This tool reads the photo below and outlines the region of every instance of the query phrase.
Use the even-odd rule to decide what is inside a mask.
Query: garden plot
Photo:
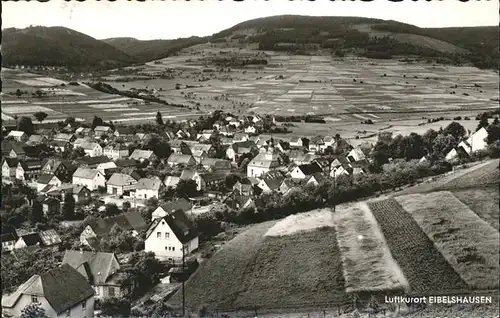
[[[422,294],[446,293],[452,291],[467,290],[468,286],[454,270],[452,267],[435,247],[433,242],[427,236],[408,212],[405,211],[398,202],[393,199],[387,199],[369,202],[368,204],[382,231],[393,257],[402,270],[410,286],[411,292]]]
[[[135,108],[108,108],[106,109],[101,109],[102,111],[107,112],[125,112],[134,111],[138,111],[141,109]],[[121,115],[127,115],[122,113]]]
[[[3,100],[0,102],[4,105],[13,104],[28,104],[28,101],[24,100],[20,100],[20,99],[18,100]]]
[[[333,213],[328,209],[321,209],[308,212],[291,215],[282,220],[278,222],[266,232],[265,236],[280,236],[296,234],[301,232],[305,232],[314,230],[323,227],[333,227]]]
[[[32,105],[24,105],[20,106],[2,106],[2,112],[6,113],[8,115],[16,115],[20,116],[25,115],[31,115],[37,112],[44,112],[48,114],[49,116],[58,115],[64,115],[64,114],[42,106]]]
[[[2,111],[1,115],[1,119],[6,121],[13,120],[14,120],[14,118],[9,116],[6,114],[5,115]]]
[[[60,96],[86,96],[86,94],[79,92],[75,92],[71,90],[67,89],[55,88],[42,88],[41,90],[45,92]]]
[[[103,109],[120,108],[127,108],[131,106],[127,104],[91,104],[86,106],[91,108],[98,109]]]
[[[497,289],[500,271],[499,262],[500,237],[499,232],[477,216],[468,206],[458,200],[452,193],[444,191],[427,194],[415,194],[394,198],[411,215],[455,270],[470,287],[478,289]]]
[[[334,216],[336,235],[342,258],[345,281],[346,292],[380,291],[385,290],[409,290],[409,285],[401,270],[393,258],[382,233],[376,221],[365,202],[346,206],[339,206],[339,210]]]

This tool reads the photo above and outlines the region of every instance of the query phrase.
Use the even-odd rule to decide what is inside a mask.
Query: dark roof
[[[23,150],[26,156],[31,157],[38,157],[40,154],[42,150],[46,148],[46,145],[42,144],[37,144],[39,145],[35,145],[25,146],[24,145]]]
[[[137,162],[135,160],[129,159],[119,159],[115,161],[115,163],[117,166],[118,167],[133,167],[137,166]]]
[[[317,163],[319,166],[324,168],[329,166],[330,164],[330,160],[327,160],[329,159],[324,157],[320,157],[318,158],[317,158],[312,161],[313,163]]]
[[[279,188],[284,179],[283,177],[264,177],[263,180],[271,190],[274,190]]]
[[[298,168],[306,175],[311,175],[318,172],[322,172],[322,171],[319,165],[314,163],[310,163],[312,164],[307,164],[299,165]]]
[[[108,157],[104,156],[98,156],[96,157],[83,157],[76,160],[74,161],[77,163],[83,165],[87,165],[92,166],[90,165],[95,165],[97,166],[99,164],[112,161]]]
[[[17,167],[18,163],[19,163],[19,159],[17,158],[15,158],[5,157],[3,161],[3,162],[7,162],[7,165],[11,168]]]
[[[40,174],[37,180],[38,183],[43,184],[47,184],[51,181],[54,176],[54,174]]]
[[[38,233],[29,233],[31,234],[26,234],[22,236],[21,237],[27,246],[33,246],[38,244],[36,243],[42,244],[42,241]]]
[[[13,241],[17,241],[18,237],[16,233],[15,232],[13,233],[9,233],[1,234],[1,240],[2,244],[4,242]]]
[[[108,234],[111,230],[115,224],[121,228],[125,230],[136,230],[138,233],[148,227],[146,223],[139,212],[134,211],[118,215],[113,217],[94,220],[88,223],[97,235],[104,236]]]
[[[103,285],[113,273],[111,268],[114,258],[118,264],[118,260],[114,253],[95,252],[71,250],[66,250],[64,256],[62,263],[64,264],[68,264],[79,271],[84,269],[90,281],[94,285]]]
[[[128,127],[117,127],[115,131],[116,132],[118,132],[120,134],[130,135],[134,134],[134,133],[132,128],[127,126]]]
[[[30,159],[28,160],[23,160],[19,161],[19,162],[25,171],[28,170],[37,170],[41,169],[42,165],[42,160],[36,159]]]
[[[186,215],[183,211],[178,210],[174,212],[169,214],[164,217],[155,219],[149,228],[146,237],[150,235],[159,223],[165,220],[175,235],[179,240],[183,244],[187,243],[198,236],[198,232],[196,228],[192,224],[189,220]]]
[[[94,295],[94,290],[87,282],[84,277],[73,268],[66,264],[62,265],[62,266],[45,273],[40,276],[44,296],[58,314],[70,308]]]
[[[226,174],[222,173],[205,173],[201,175],[205,182],[216,181],[220,180],[224,180],[226,176]]]
[[[167,213],[171,213],[173,211],[179,210],[186,211],[191,209],[191,203],[187,200],[182,198],[178,200],[165,203],[159,206]]]

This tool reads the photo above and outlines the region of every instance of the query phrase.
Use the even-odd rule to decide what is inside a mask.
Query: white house
[[[46,316],[52,318],[75,317],[94,317],[94,290],[82,274],[68,264],[64,264],[40,275],[34,275],[24,283],[13,293],[2,297],[2,313],[8,315],[15,317],[21,317],[23,309],[28,305],[34,303],[38,303],[44,310]]]
[[[19,131],[13,130],[12,132],[11,130],[7,136],[7,137],[11,137],[15,140],[17,141],[24,142],[29,138],[27,134],[25,132],[21,131]]]
[[[164,187],[163,182],[157,177],[152,178],[145,178],[139,179],[136,185],[136,198],[141,199],[159,198],[159,194],[160,190]]]
[[[362,150],[358,148],[355,148],[351,150],[346,157],[349,162],[355,162],[359,161],[367,159],[366,158],[366,157]]]
[[[103,151],[104,155],[113,160],[123,159],[128,157],[129,155],[129,149],[125,146],[121,144],[116,144],[118,145],[109,145],[105,147]]]
[[[145,252],[154,252],[156,257],[160,260],[179,261],[185,256],[198,249],[199,240],[198,236],[198,232],[191,223],[183,211],[178,210],[161,218],[155,219],[151,224],[146,232],[145,247]]]
[[[105,174],[105,171],[110,169],[114,169],[118,167],[117,166],[115,162],[111,161],[107,162],[104,162],[97,165],[96,169],[100,171],[101,173]]]
[[[298,137],[292,137],[289,142],[291,148],[292,147],[301,147],[303,146],[303,142],[302,138]]]
[[[470,155],[475,152],[478,151],[486,149],[488,145],[487,146],[486,138],[488,137],[488,133],[486,129],[483,127],[471,135],[468,139],[459,143],[458,147],[463,149],[468,155]]]
[[[92,142],[83,142],[78,145],[78,147],[83,149],[86,155],[88,155],[90,157],[95,157],[102,156],[103,154],[103,149],[98,143]]]
[[[321,167],[317,164],[316,163],[312,163],[310,164],[306,164],[297,166],[292,169],[291,173],[291,177],[294,179],[306,179],[306,177],[310,176],[316,173],[321,173],[322,171]]]
[[[183,165],[187,167],[192,167],[196,166],[196,160],[192,155],[178,154],[174,154],[176,153],[172,154],[171,154],[167,160],[167,165],[170,167],[178,166],[179,165]]]
[[[180,177],[180,180],[193,180],[196,184],[197,186],[197,190],[200,191],[204,189],[206,185],[203,179],[199,173],[195,170],[183,170]]]
[[[131,192],[135,192],[137,183],[137,180],[130,175],[122,173],[114,173],[107,182],[107,193],[109,194],[121,196],[121,195],[128,194]]]
[[[37,179],[37,191],[39,192],[48,185],[53,185],[59,187],[62,185],[62,181],[53,174],[41,174]]]
[[[86,186],[89,190],[93,191],[98,189],[98,187],[105,187],[106,183],[105,177],[103,173],[102,173],[96,169],[79,168],[73,173],[72,183],[74,184]]]
[[[247,167],[247,176],[256,178],[261,176],[266,173],[280,166],[280,162],[277,155],[273,153],[260,153],[254,158],[250,161]]]
[[[249,126],[244,129],[244,131],[245,133],[250,134],[255,134],[257,131],[257,129],[252,125]]]

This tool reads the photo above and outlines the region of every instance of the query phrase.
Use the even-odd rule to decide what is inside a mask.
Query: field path
[[[454,270],[441,253],[437,251],[433,243],[427,236],[415,221],[401,206],[398,202],[393,199],[374,201],[368,203],[371,210],[382,230],[393,257],[403,271],[410,286],[410,292],[418,294],[443,293],[460,290],[465,290],[469,287]]]

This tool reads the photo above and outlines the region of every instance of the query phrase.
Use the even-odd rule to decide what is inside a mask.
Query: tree
[[[42,205],[38,200],[34,200],[33,205],[31,210],[30,221],[32,225],[33,225],[37,223],[42,222],[43,218],[43,209]]]
[[[164,124],[162,116],[162,114],[158,111],[156,115],[156,121],[157,125],[163,126]]]
[[[156,258],[154,253],[150,252],[136,252],[131,254],[128,263],[130,269],[128,271],[128,282],[130,286],[134,286],[134,290],[131,291],[133,296],[141,295],[149,290],[159,282],[160,275],[164,270],[163,266]]]
[[[26,307],[22,309],[21,314],[21,318],[48,318],[48,317],[45,312],[45,309],[41,307],[41,303],[31,303],[26,306]]]
[[[15,91],[17,92],[15,93],[17,97],[21,97],[22,95],[22,93],[20,89],[19,88]]]
[[[432,148],[433,156],[440,159],[444,158],[448,152],[452,150],[455,146],[456,148],[457,143],[456,139],[451,135],[446,135],[440,134],[439,136],[435,138]]]
[[[92,122],[92,129],[96,128],[95,127],[104,125],[104,123],[102,119],[102,118],[95,116],[94,117],[94,118]]]
[[[103,300],[100,304],[101,313],[103,316],[114,317],[130,317],[131,306],[130,301],[126,299],[120,299],[113,297],[109,298]]]
[[[185,198],[194,197],[198,195],[197,186],[196,182],[193,180],[180,180],[178,184],[177,183],[176,192],[177,196],[180,197]]]
[[[23,117],[20,118],[17,125],[17,130],[25,132],[25,133],[30,135],[31,134],[34,132],[34,127],[31,119],[32,118],[23,116]]]
[[[443,131],[444,135],[450,135],[454,137],[456,139],[454,140],[460,141],[463,136],[465,136],[466,132],[465,128],[462,125],[457,122],[454,121],[448,125]]]
[[[33,118],[34,117],[40,122],[42,122],[48,115],[48,114],[42,111],[38,112],[37,112],[33,114]]]
[[[422,139],[423,138],[424,147],[426,148],[428,153],[431,153],[432,151],[432,146],[434,141],[437,137],[438,136],[438,132],[432,129],[430,129],[426,131],[427,132],[423,135]]]
[[[234,174],[230,174],[226,176],[225,181],[225,185],[227,189],[232,189],[235,184],[239,181],[241,181],[241,177],[238,175]]]
[[[64,199],[64,201],[62,209],[62,214],[64,219],[67,220],[73,220],[75,217],[75,200],[73,196],[71,195],[66,195]]]
[[[83,148],[79,147],[77,147],[71,152],[70,157],[70,159],[74,159],[72,160],[79,158],[84,157],[86,154]]]
[[[500,123],[499,118],[497,117],[495,117],[492,124],[495,125],[499,125]]]
[[[420,159],[422,157],[426,154],[426,152],[423,139],[419,134],[414,133],[410,133],[410,135],[405,137],[404,138],[404,156],[406,160],[416,159]]]
[[[385,164],[389,162],[390,154],[389,148],[389,144],[380,140],[379,139],[375,145],[372,151],[371,156],[374,161],[374,165],[378,168]]]
[[[67,117],[65,120],[64,124],[67,125],[74,126],[76,123],[76,119],[73,117]]]
[[[491,124],[493,125],[489,125],[487,129],[488,135],[486,139],[488,145],[492,144],[497,141],[500,140],[500,125],[495,125]]]
[[[485,113],[483,113],[480,118],[478,125],[476,129],[476,131],[480,130],[482,128],[487,128],[489,126],[487,114]]]

